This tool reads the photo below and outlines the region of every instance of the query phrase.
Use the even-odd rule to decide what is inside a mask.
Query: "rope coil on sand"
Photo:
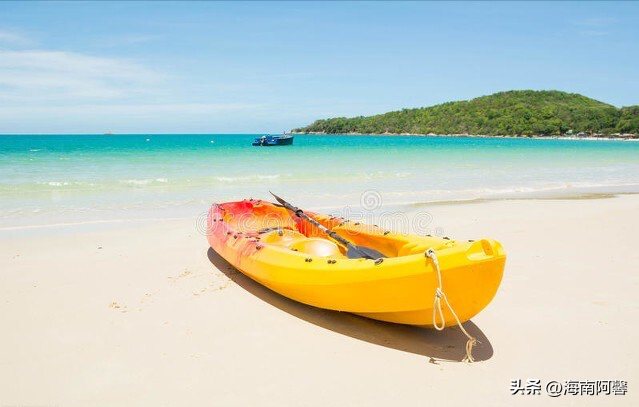
[[[472,336],[466,331],[457,315],[448,301],[446,296],[443,291],[441,273],[438,259],[433,249],[429,248],[425,253],[426,258],[431,260],[437,273],[438,282],[438,286],[435,291],[433,310],[433,322],[434,328],[440,331],[445,328],[445,322],[441,302],[442,298],[462,331],[468,339],[466,346],[466,355],[462,360],[462,362],[471,363],[475,361],[474,357],[472,355],[472,348],[478,343],[477,339]],[[441,326],[437,321],[437,315],[438,313],[441,320]]]

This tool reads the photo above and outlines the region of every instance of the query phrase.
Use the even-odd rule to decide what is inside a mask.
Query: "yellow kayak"
[[[316,307],[353,313],[379,320],[427,327],[455,324],[457,320],[449,307],[437,307],[436,292],[445,293],[445,298],[461,322],[467,321],[488,305],[496,293],[502,278],[506,257],[501,244],[495,240],[459,241],[436,237],[400,234],[336,217],[309,212],[304,213],[354,244],[372,248],[386,256],[378,259],[349,259],[343,246],[339,245],[324,232],[285,208],[269,202],[256,200],[245,200],[213,205],[208,216],[207,238],[211,247],[232,265],[249,277],[283,296]]]

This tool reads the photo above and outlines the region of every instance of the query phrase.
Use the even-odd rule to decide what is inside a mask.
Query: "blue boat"
[[[256,138],[252,144],[254,146],[273,146],[288,145],[292,145],[294,137],[288,134],[281,135],[266,135]]]

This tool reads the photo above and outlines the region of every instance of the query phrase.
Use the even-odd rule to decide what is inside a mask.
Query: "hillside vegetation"
[[[342,134],[350,133],[373,134],[454,134],[530,136],[535,135],[543,136],[585,133],[589,135],[639,134],[639,106],[632,106],[619,109],[613,106],[581,95],[557,91],[542,91],[522,90],[502,92],[465,101],[450,102],[430,107],[407,109],[367,117],[337,118],[318,120],[306,127],[292,130],[299,133],[319,133]]]

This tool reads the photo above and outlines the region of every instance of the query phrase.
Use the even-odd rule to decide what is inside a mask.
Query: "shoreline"
[[[485,197],[467,198],[433,201],[413,201],[391,202],[373,211],[367,210],[361,207],[346,207],[357,215],[366,214],[372,214],[403,211],[408,213],[418,208],[455,206],[487,203],[494,202],[539,201],[577,201],[610,199],[638,195],[639,192],[595,192],[575,191],[575,194],[563,194],[555,195],[551,194],[535,196]],[[189,215],[141,218],[88,219],[54,223],[41,223],[0,226],[0,238],[3,234],[20,233],[36,233],[47,229],[53,231],[67,228],[78,230],[85,228],[91,229],[112,228],[118,225],[139,226],[154,222],[177,221],[191,221],[200,229],[205,223],[207,211],[201,211],[196,214]],[[327,213],[334,213],[345,208],[341,206],[318,206],[306,208],[309,210]],[[122,214],[129,211],[122,210]]]
[[[604,135],[580,136],[556,135],[549,136],[545,135],[495,135],[497,136],[485,135],[457,134],[435,134],[431,133],[427,134],[409,133],[384,133],[380,134],[372,133],[343,133],[305,132],[291,132],[286,134],[300,135],[323,136],[386,136],[391,137],[400,136],[423,137],[447,137],[472,138],[523,139],[563,140],[610,141],[639,141],[639,134],[621,135],[612,135],[608,136]]]
[[[639,134],[625,134],[605,135],[601,134],[586,136],[554,135],[486,135],[460,134],[438,134],[430,133],[426,134],[418,133],[359,133],[355,132],[343,133],[307,132],[298,132],[292,131],[281,134],[317,136],[363,136],[386,137],[406,136],[417,137],[441,137],[475,138],[528,139],[559,140],[594,140],[629,141],[639,141]],[[170,133],[120,133],[108,135],[109,136],[172,136],[178,134],[182,135],[195,136],[248,136],[252,137],[264,134],[280,134],[276,132],[274,133]],[[99,133],[21,133],[17,134],[8,133],[4,134],[0,134],[0,137],[25,136],[58,136],[62,135],[67,136],[105,136],[105,134]]]

